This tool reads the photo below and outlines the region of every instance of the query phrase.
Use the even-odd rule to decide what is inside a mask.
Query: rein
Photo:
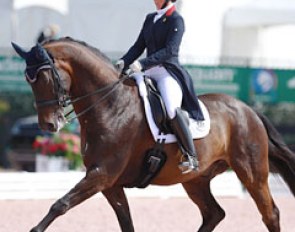
[[[118,88],[120,83],[124,82],[126,80],[131,78],[131,76],[126,75],[114,83],[110,84],[106,86],[96,90],[88,94],[78,97],[75,98],[71,100],[70,99],[67,101],[68,105],[78,102],[84,99],[97,94],[101,93],[110,89],[110,91],[108,92],[100,98],[94,103],[77,114],[76,115],[76,116],[70,118],[67,118],[70,114],[75,110],[72,110],[66,114],[65,115],[65,119],[66,117],[67,119],[67,123],[69,123],[75,119],[78,118],[97,106],[104,100],[108,97]]]

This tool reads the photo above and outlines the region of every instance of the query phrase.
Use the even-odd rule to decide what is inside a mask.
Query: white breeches
[[[177,82],[167,71],[164,67],[160,66],[156,66],[152,68],[145,71],[145,74],[157,82],[157,87],[161,95],[163,100],[166,107],[167,113],[169,118],[172,119],[176,116],[176,108],[181,107],[183,95],[182,90],[178,83]]]

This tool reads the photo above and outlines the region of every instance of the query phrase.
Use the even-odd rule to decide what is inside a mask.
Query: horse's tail
[[[295,155],[288,147],[283,140],[281,135],[279,133],[267,118],[262,113],[256,113],[262,121],[266,129],[269,139],[269,162],[271,171],[278,172],[283,178],[288,185],[290,189],[295,197]]]

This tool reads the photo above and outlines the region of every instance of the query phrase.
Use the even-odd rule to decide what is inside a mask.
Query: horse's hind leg
[[[132,219],[130,214],[128,202],[126,196],[122,187],[114,187],[103,191],[102,192],[109,202],[113,208],[117,216],[122,232],[134,232],[134,229]]]
[[[218,225],[220,221],[224,219],[225,215],[224,211],[216,201],[212,194],[210,190],[210,178],[201,177],[196,180],[191,181],[183,184],[183,186],[189,196],[193,202],[197,204],[201,212],[203,218],[203,222],[201,226],[197,232],[211,232]]]
[[[271,195],[270,192],[268,185],[267,178],[262,178],[258,175],[259,176],[254,176],[254,182],[250,183],[246,180],[244,180],[244,176],[239,179],[244,183],[244,184],[250,194],[256,203],[257,206],[262,216],[263,221],[266,226],[270,232],[279,232],[280,230],[279,219],[279,211],[275,204]]]
[[[105,188],[104,184],[108,183],[108,179],[103,170],[98,168],[94,168],[88,171],[86,176],[71,190],[63,197],[55,202],[51,207],[48,213],[37,226],[32,229],[31,232],[41,232],[45,231],[48,226],[59,216],[64,214],[73,207],[79,204]]]
[[[238,177],[247,189],[250,194],[254,200],[262,216],[263,221],[266,226],[270,232],[280,232],[279,217],[279,211],[274,202],[269,189],[268,180],[268,171],[269,173],[267,154],[262,151],[263,149],[261,146],[260,149],[251,149],[252,153],[248,148],[249,155],[250,153],[250,158],[241,152],[242,155],[239,157],[248,157],[245,159],[239,161],[243,162],[236,162],[232,163],[232,168],[236,173]],[[254,150],[260,151],[258,153],[252,151]]]

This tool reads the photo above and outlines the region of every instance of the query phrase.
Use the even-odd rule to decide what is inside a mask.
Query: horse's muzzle
[[[39,125],[42,130],[52,132],[57,132],[63,128],[66,122],[66,120],[62,114],[58,113],[56,114],[55,114],[50,117],[42,118],[39,115]]]

